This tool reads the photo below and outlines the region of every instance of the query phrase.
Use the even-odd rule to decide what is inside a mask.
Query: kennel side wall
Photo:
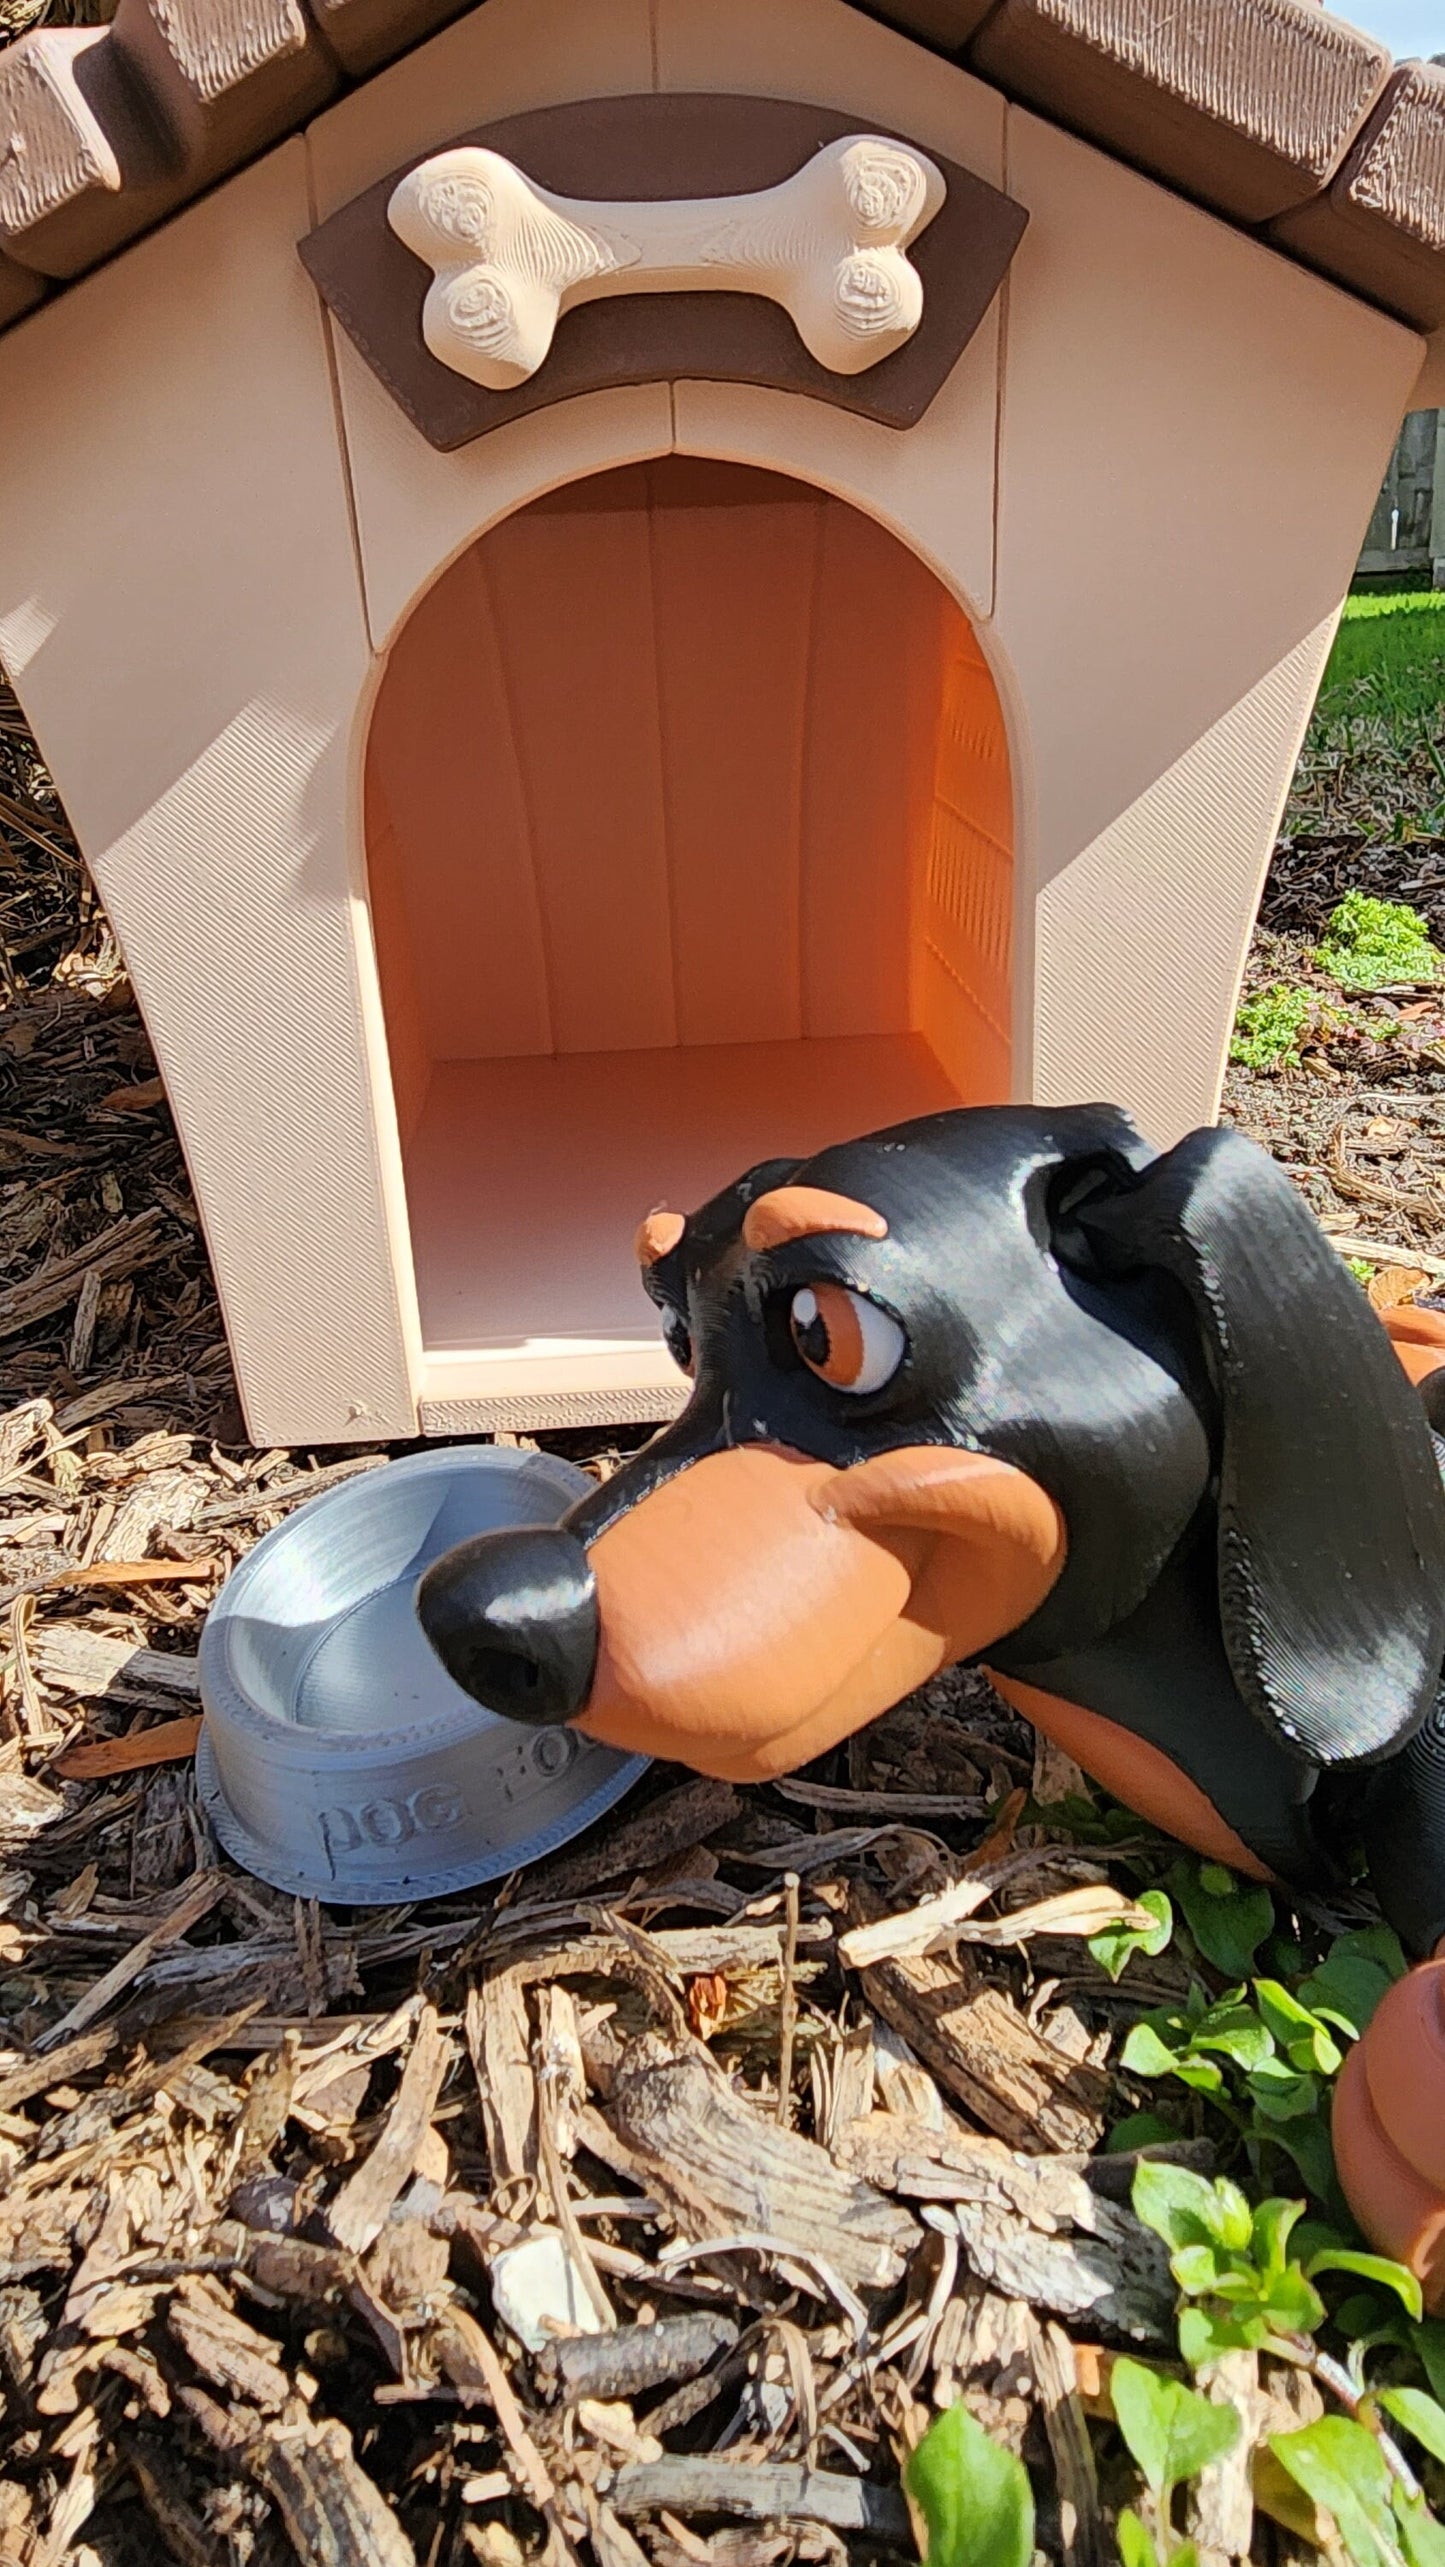
[[[794,474],[844,497],[909,542],[971,614],[1006,710],[1018,807],[1014,1043],[1020,1089],[1050,1098],[1114,1092],[1161,1142],[1212,1113],[1240,963],[1272,832],[1340,598],[1422,356],[1422,341],[833,0],[490,1],[8,335],[0,355],[0,648],[124,945],[194,1176],[251,1431],[260,1442],[333,1442],[414,1432],[427,1384],[363,864],[361,757],[379,654],[445,565],[515,506],[579,474],[677,449]],[[329,334],[295,251],[312,224],[399,162],[489,118],[570,97],[656,86],[803,95],[908,133],[1011,192],[1031,218],[1004,292],[922,422],[903,437],[784,394],[691,383],[590,396],[442,457],[426,448],[344,339]],[[1282,520],[1275,457],[1285,452],[1298,474]]]

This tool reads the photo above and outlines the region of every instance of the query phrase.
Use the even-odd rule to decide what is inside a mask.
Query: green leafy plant
[[[1241,2189],[1227,2178],[1206,2179],[1188,2168],[1145,2160],[1136,2170],[1132,2195],[1136,2214],[1169,2248],[1171,2270],[1184,2302],[1178,2321],[1180,2351],[1193,2369],[1237,2349],[1264,2350],[1291,2360],[1300,2359],[1301,2339],[1311,2339],[1326,2319],[1325,2304],[1314,2283],[1325,2272],[1348,2272],[1395,2293],[1413,2321],[1423,2316],[1420,2285],[1405,2267],[1357,2248],[1325,2229],[1313,2226],[1301,2233],[1299,2253],[1290,2253],[1293,2234],[1306,2212],[1305,2202],[1272,2197],[1252,2208]]]
[[[1241,2426],[1236,2411],[1199,2394],[1176,2379],[1124,2357],[1112,2365],[1110,2395],[1116,2421],[1150,2491],[1154,2521],[1152,2532],[1133,2512],[1124,2512],[1119,2521],[1119,2547],[1125,2567],[1192,2567],[1196,2554],[1193,2543],[1176,2541],[1170,2517],[1174,2490],[1233,2447]]]
[[[1171,1940],[1174,1926],[1173,1910],[1168,1896],[1162,1890],[1152,1889],[1140,1893],[1135,1904],[1149,1913],[1156,1921],[1152,1929],[1120,1923],[1105,1929],[1088,1940],[1088,1949],[1112,1981],[1118,1981],[1133,1954],[1140,1951],[1152,1957],[1164,1950]]]
[[[1382,2444],[1366,2423],[1347,2416],[1327,2415],[1299,2431],[1270,2437],[1269,2450],[1311,2500],[1332,2516],[1354,2567],[1445,2567],[1445,2531],[1430,2513],[1421,2495],[1390,2470]]]
[[[1238,1884],[1222,1867],[1180,1862],[1167,1878],[1202,1957],[1224,1971],[1248,1967],[1263,1943],[1296,1984],[1277,1974],[1235,1984],[1213,1997],[1196,1981],[1182,2000],[1144,2014],[1130,2031],[1120,2055],[1125,2071],[1146,2079],[1170,2078],[1210,2103],[1232,2123],[1255,2160],[1271,2149],[1285,2156],[1318,2202],[1340,2211],[1328,2138],[1327,2087],[1342,2065],[1346,2045],[1363,2030],[1384,1992],[1406,1965],[1397,1938],[1384,1926],[1353,1930],[1337,1937],[1315,1969],[1299,1972],[1300,1953],[1271,1936],[1273,1910],[1268,1891]]]
[[[1349,1931],[1308,1949],[1277,1917],[1270,1893],[1211,1863],[1177,1857],[1161,1885],[1135,1891],[1151,1922],[1093,1937],[1095,1959],[1117,1981],[1135,1954],[1179,1953],[1190,1976],[1182,1996],[1135,2021],[1119,2055],[1125,2074],[1163,2086],[1165,2111],[1133,2111],[1110,2131],[1109,2148],[1142,2151],[1179,2138],[1181,2117],[1231,2152],[1226,2162],[1251,2185],[1268,2150],[1285,2153],[1336,2226],[1279,2193],[1257,2201],[1231,2173],[1209,2179],[1168,2159],[1141,2157],[1132,2181],[1135,2212],[1165,2242],[1177,2288],[1179,2352],[1195,2372],[1240,2349],[1306,2368],[1345,2411],[1271,2442],[1272,2464],[1339,2525],[1341,2551],[1359,2567],[1445,2567],[1445,2529],[1432,2514],[1401,2446],[1419,2447],[1425,2474],[1445,2466],[1445,2321],[1424,2319],[1419,2285],[1409,2271],[1354,2239],[1334,2179],[1328,2136],[1330,2088],[1347,2052],[1406,1963],[1396,1936],[1383,1924]],[[1167,2374],[1121,2360],[1110,2376],[1114,2413],[1148,2491],[1117,2523],[1121,2567],[1199,2567],[1192,2544],[1174,2530],[1176,2489],[1235,2442],[1236,2411]],[[935,2424],[909,2465],[907,2483],[928,2524],[928,2567],[1029,2567],[1034,2533],[1027,2474],[962,2408]],[[1169,1857],[1128,1823],[1121,1858],[1146,1876]],[[1080,1841],[1106,1841],[1113,1813],[1080,1806]],[[1351,2287],[1326,2305],[1336,2276]]]
[[[1203,1957],[1230,1979],[1243,1978],[1251,1969],[1260,1946],[1274,1928],[1275,1914],[1270,1891],[1256,1884],[1244,1884],[1223,1865],[1183,1857],[1168,1873],[1167,1884],[1184,1915],[1196,1945]]]
[[[1407,1962],[1398,1938],[1391,1927],[1381,1924],[1345,1932],[1333,1940],[1326,1958],[1301,1979],[1296,1992],[1303,2003],[1354,2039],[1364,2031],[1375,2009],[1394,1980],[1406,1974]]]
[[[940,2415],[909,2457],[904,2474],[906,2489],[924,2518],[927,2530],[926,2567],[1030,2567],[1034,2546],[1034,2504],[1027,2473],[1015,2455],[992,2440],[964,2404],[956,2403]]]
[[[1291,2350],[1282,2339],[1310,2333],[1324,2320],[1324,2304],[1300,2266],[1290,2261],[1287,2251],[1291,2229],[1306,2205],[1271,2198],[1253,2211],[1240,2188],[1226,2178],[1208,2180],[1185,2168],[1146,2161],[1136,2171],[1132,2200],[1137,2214],[1168,2246],[1171,2271],[1185,2302],[1179,2318],[1180,2350],[1193,2368],[1238,2348]]]
[[[1165,2242],[1182,2303],[1178,2320],[1180,2351],[1193,2369],[1242,2348],[1305,2365],[1354,2410],[1269,2439],[1274,2458],[1312,2502],[1332,2515],[1353,2567],[1445,2567],[1445,2534],[1383,2426],[1399,2424],[1436,2460],[1445,2460],[1445,2407],[1424,2389],[1395,2381],[1369,2391],[1362,2371],[1368,2343],[1403,2343],[1418,2351],[1427,2335],[1419,2283],[1405,2268],[1304,2221],[1304,2202],[1272,2198],[1252,2207],[1237,2184],[1174,2165],[1145,2161],[1136,2171],[1132,2197],[1137,2215]],[[1395,2320],[1374,2325],[1375,2298],[1350,2304],[1370,2333],[1352,2346],[1347,2368],[1313,2343],[1328,2314],[1315,2282],[1335,2271],[1358,2277],[1399,2301]],[[1112,2385],[1115,2409],[1123,2422],[1116,2365]],[[1140,2548],[1136,2567],[1157,2567],[1147,2550]]]
[[[1302,1037],[1311,1017],[1312,1001],[1308,991],[1279,982],[1243,997],[1238,1007],[1230,1047],[1230,1061],[1257,1072],[1272,1072],[1297,1059]]]
[[[1408,905],[1378,900],[1357,891],[1349,891],[1333,911],[1314,961],[1348,989],[1375,990],[1404,984],[1435,983],[1445,977],[1445,958],[1431,940],[1425,919]]]

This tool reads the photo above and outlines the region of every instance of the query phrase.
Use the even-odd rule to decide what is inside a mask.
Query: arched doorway
[[[557,1342],[579,1354],[655,1337],[629,1258],[637,1219],[659,1201],[689,1208],[748,1164],[952,1103],[1003,1098],[1009,1087],[1011,796],[1004,728],[994,686],[966,616],[916,557],[867,516],[809,486],[750,467],[672,456],[581,480],[520,510],[479,539],[422,600],[397,640],[375,705],[366,768],[366,831],[374,930],[403,1149],[424,1342],[429,1357]]]

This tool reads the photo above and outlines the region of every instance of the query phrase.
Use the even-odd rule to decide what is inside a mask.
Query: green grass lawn
[[[1445,705],[1445,592],[1405,590],[1350,595],[1320,689],[1315,719],[1328,722],[1359,715],[1382,717],[1395,728],[1408,730],[1424,724],[1438,734]]]
[[[1401,586],[1351,594],[1346,603],[1292,785],[1283,826],[1286,840],[1302,831],[1357,830],[1376,844],[1445,837],[1445,593]],[[1398,888],[1392,881],[1371,879],[1369,889],[1388,895]]]

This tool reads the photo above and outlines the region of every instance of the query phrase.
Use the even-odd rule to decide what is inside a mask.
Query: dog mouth
[[[952,1662],[976,1655],[1028,1620],[1062,1571],[1067,1540],[1059,1507],[1029,1475],[1000,1459],[947,1447],[905,1447],[841,1470],[779,1445],[749,1445],[707,1455],[680,1468],[584,1548],[566,1529],[485,1535],[438,1560],[423,1578],[416,1602],[423,1625],[456,1682],[498,1711],[535,1722],[565,1721],[610,1747],[682,1762],[731,1781],[763,1780],[810,1761]]]

